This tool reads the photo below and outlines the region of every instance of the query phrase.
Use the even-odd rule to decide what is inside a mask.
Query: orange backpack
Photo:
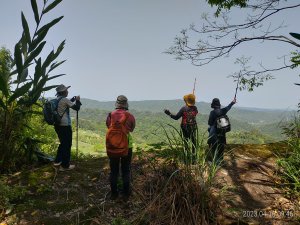
[[[126,113],[122,116],[121,120],[114,121],[113,117],[110,113],[110,117],[111,119],[109,129],[107,130],[106,137],[106,147],[107,155],[110,157],[118,157],[127,156],[128,154],[128,135],[127,137],[128,132],[125,126],[126,120],[127,122],[128,114]]]

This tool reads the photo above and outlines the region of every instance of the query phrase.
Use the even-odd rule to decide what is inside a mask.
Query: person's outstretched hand
[[[232,101],[235,105],[236,102],[236,99],[235,97]]]
[[[171,114],[169,110],[167,109],[165,109],[164,112],[165,114],[170,115]]]

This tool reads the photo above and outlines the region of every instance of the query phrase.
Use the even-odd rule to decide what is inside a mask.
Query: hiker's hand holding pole
[[[235,97],[232,101],[233,105],[234,104],[236,103],[236,99]]]

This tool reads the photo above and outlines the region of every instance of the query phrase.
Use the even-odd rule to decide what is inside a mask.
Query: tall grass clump
[[[299,171],[300,165],[300,115],[299,111],[297,115],[296,113],[293,119],[293,120],[283,127],[283,133],[288,137],[286,141],[289,147],[289,151],[287,152],[286,153],[284,157],[280,158],[277,162],[280,167],[281,167],[283,175],[283,177],[289,185],[293,191],[295,194],[295,192],[299,193],[300,191],[300,169]]]
[[[199,134],[197,130],[195,133],[195,140],[194,144],[190,139],[186,140],[180,130],[169,124],[168,127],[162,126],[165,136],[165,142],[164,149],[160,150],[155,153],[156,160],[153,161],[153,157],[147,157],[152,163],[153,172],[147,172],[146,180],[144,183],[143,196],[149,200],[145,209],[133,222],[133,224],[184,224],[188,225],[208,224],[215,222],[218,209],[218,198],[213,192],[214,183],[217,171],[219,166],[214,157],[212,161],[208,161],[208,153],[204,143],[204,136]]]

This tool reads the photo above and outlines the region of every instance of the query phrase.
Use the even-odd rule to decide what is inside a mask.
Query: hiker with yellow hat
[[[188,140],[191,140],[193,144],[192,151],[192,152],[195,157],[195,153],[196,149],[195,150],[196,142],[196,136],[197,128],[196,115],[198,114],[198,110],[196,106],[195,107],[195,102],[196,98],[194,94],[188,94],[183,97],[183,99],[186,105],[182,107],[176,115],[173,114],[167,109],[164,110],[165,114],[169,115],[172,119],[177,120],[180,118],[182,118],[181,124],[181,128],[186,144]]]

